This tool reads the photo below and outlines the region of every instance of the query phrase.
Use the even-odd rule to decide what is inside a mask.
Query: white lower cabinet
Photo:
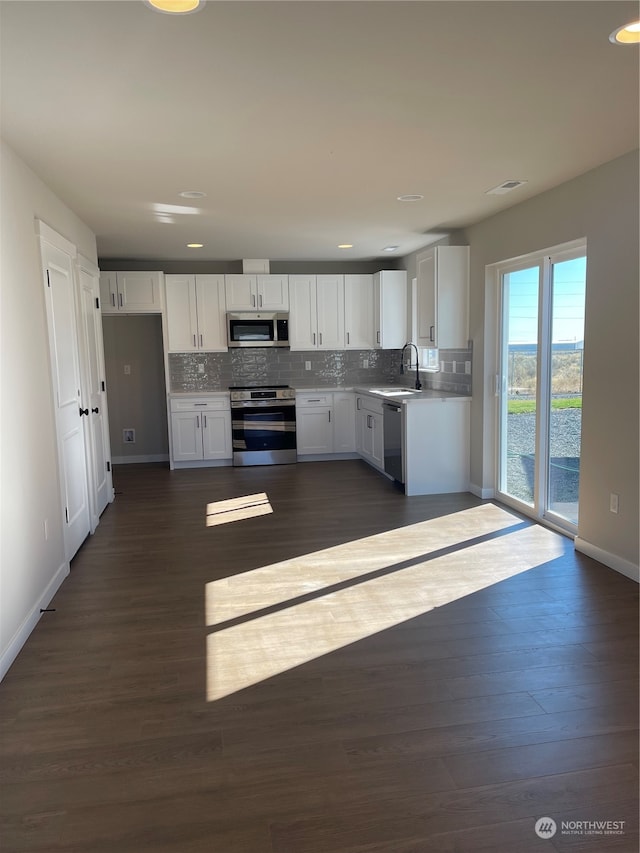
[[[384,466],[383,412],[381,399],[369,395],[357,394],[355,399],[356,405],[356,450],[363,459],[376,468],[383,470]]]
[[[354,395],[349,392],[315,392],[301,393],[296,394],[296,413],[297,453],[299,457],[353,453],[355,449],[355,412]]]
[[[227,397],[191,397],[172,398],[170,403],[171,415],[171,461],[181,463],[231,459],[232,455],[230,403]]]
[[[333,399],[334,449],[334,453],[355,453],[356,447],[355,395],[351,392],[334,392]]]

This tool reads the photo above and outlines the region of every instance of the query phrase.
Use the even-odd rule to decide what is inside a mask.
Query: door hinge
[[[95,299],[96,305],[96,309],[100,309],[100,304],[99,299],[97,296]]]
[[[49,271],[47,268],[46,272],[47,278],[47,286],[50,287],[50,278]]]
[[[106,464],[107,472],[111,472],[111,465],[110,461],[107,461]]]
[[[101,388],[104,393],[106,390],[105,383],[104,379],[102,382],[101,380]]]

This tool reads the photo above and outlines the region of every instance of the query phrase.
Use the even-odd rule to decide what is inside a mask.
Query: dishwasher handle
[[[400,404],[387,402],[386,401],[383,403],[383,407],[395,412],[400,412],[402,408]]]

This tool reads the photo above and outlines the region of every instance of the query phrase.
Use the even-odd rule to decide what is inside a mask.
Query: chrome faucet
[[[419,352],[417,346],[410,341],[403,346],[401,355],[400,370],[400,375],[404,374],[404,362],[405,350],[409,347],[414,347],[416,354],[416,369],[415,390],[421,390],[422,386],[419,377]],[[411,367],[411,362],[408,366]]]

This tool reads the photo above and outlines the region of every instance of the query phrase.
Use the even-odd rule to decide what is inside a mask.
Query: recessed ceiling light
[[[203,244],[201,243],[190,243],[186,245],[189,248],[203,248]]]
[[[425,196],[421,194],[407,194],[396,197],[398,201],[407,202],[414,202],[422,200]]]
[[[501,184],[485,192],[485,194],[503,194],[509,192],[514,189],[528,182],[527,181],[521,180],[507,180]]]
[[[199,191],[183,191],[179,193],[181,197],[193,199],[206,197],[206,193]]]
[[[205,0],[145,0],[145,3],[155,11],[161,12],[167,14],[187,14],[198,11],[205,5]]]
[[[631,44],[636,44],[640,43],[640,21],[634,21],[617,29],[609,36],[609,40],[613,43],[622,45]]]
[[[353,248],[353,244],[348,244],[344,243],[346,244],[340,244],[339,243],[338,248],[343,249],[348,249]]]
[[[384,247],[383,251],[388,252],[392,252],[396,251],[399,247],[400,246],[386,246],[388,247]]]

